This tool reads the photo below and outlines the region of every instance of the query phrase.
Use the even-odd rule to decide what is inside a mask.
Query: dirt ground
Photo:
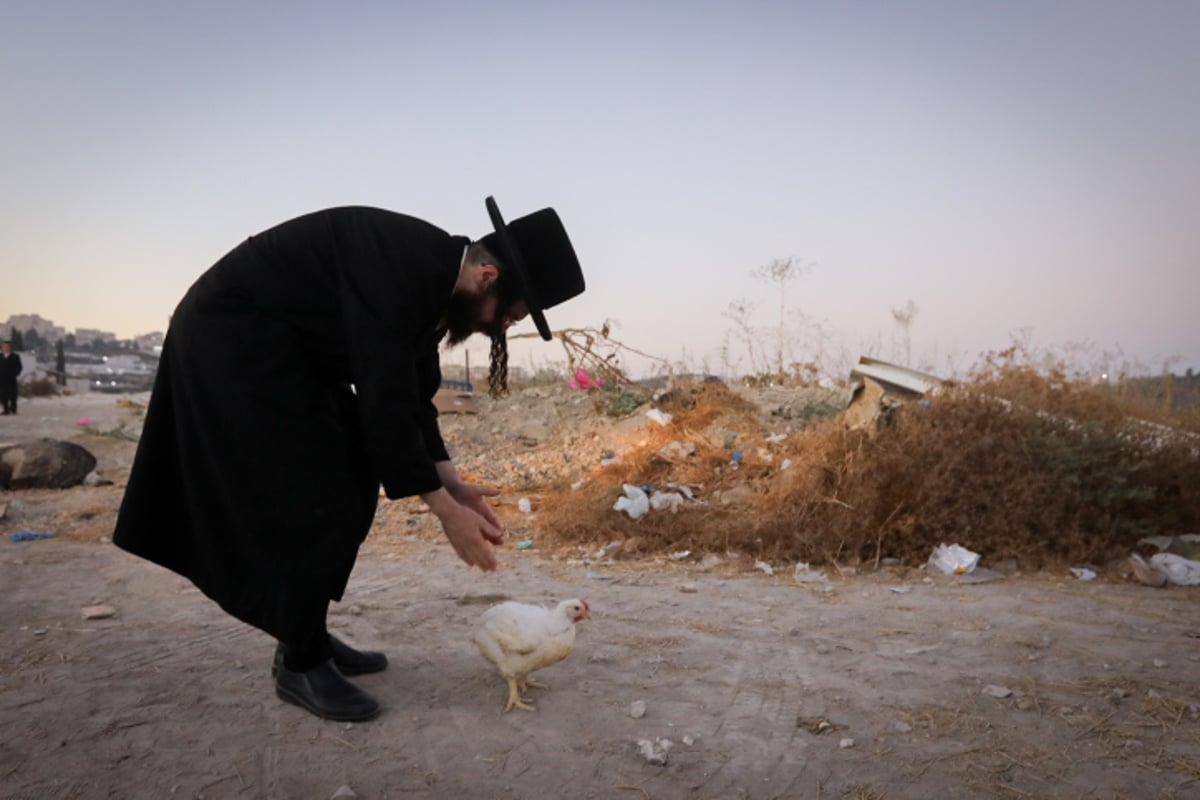
[[[4,493],[7,515],[0,522],[0,729],[0,798],[630,798],[1200,798],[1200,588],[1155,589],[1107,578],[1084,582],[1065,574],[936,576],[901,566],[866,575],[830,576],[827,584],[796,583],[789,569],[770,574],[659,557],[611,562],[576,551],[505,548],[499,573],[485,576],[460,564],[419,502],[383,502],[344,599],[331,610],[330,629],[357,646],[386,650],[392,662],[387,672],[355,679],[387,709],[375,722],[356,724],[325,722],[275,698],[269,670],[274,641],[222,613],[184,579],[114,548],[108,541],[135,446],[121,431],[137,429],[137,414],[108,394],[25,401],[20,416],[0,419],[0,443],[42,436],[74,440],[93,451],[108,485]],[[581,624],[573,655],[538,676],[553,688],[533,691],[538,711],[501,714],[506,685],[466,639],[470,625],[489,604],[503,598],[548,604],[571,595],[588,599],[594,618]],[[446,417],[447,437],[479,473],[528,482],[540,468],[534,451],[552,441],[569,458],[573,440],[605,445],[600,428],[635,424],[569,420],[570,436],[551,423],[580,401],[533,392],[515,398],[508,412],[484,402],[479,415]],[[511,491],[500,506],[513,543],[537,535],[537,512],[522,514]],[[514,422],[513,413],[527,426],[511,449],[489,448]],[[650,762],[638,743],[671,740],[664,764]],[[86,620],[80,609],[99,603],[116,608],[112,618]],[[51,539],[13,542],[11,533],[53,532]],[[96,436],[76,424],[86,415]]]

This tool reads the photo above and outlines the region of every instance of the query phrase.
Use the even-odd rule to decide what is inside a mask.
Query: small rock
[[[349,607],[348,612],[352,615],[359,616],[364,612],[361,606],[357,604],[353,604]]]
[[[689,736],[685,736],[681,739],[686,746],[693,746],[695,741],[693,737]],[[1194,709],[1197,707],[1193,706],[1192,708]]]
[[[342,785],[330,796],[330,800],[340,800],[352,798],[356,798],[357,794],[347,785]]]
[[[988,685],[983,688],[983,693],[989,696],[1000,699],[1008,698],[1013,695],[1013,691],[1007,687],[996,685]]]
[[[646,702],[639,700],[631,703],[629,711],[630,716],[635,719],[639,719],[645,716],[646,712]]]
[[[893,727],[897,732],[904,733],[908,733],[912,731],[912,727],[909,723],[902,721],[898,721],[894,723]]]
[[[839,743],[839,748],[843,749],[847,749],[855,747],[856,743],[853,738],[842,738]]]
[[[1018,710],[1025,711],[1033,710],[1036,706],[1034,701],[1030,698],[1026,697],[1021,697],[1016,702],[1016,707]]]
[[[679,586],[679,591],[683,593],[698,593],[698,588],[697,584],[693,583],[684,583]]]
[[[1131,692],[1123,688],[1114,688],[1109,695],[1110,700],[1116,702],[1129,697]]]
[[[1168,666],[1167,662],[1161,659],[1153,659],[1153,666],[1156,668],[1164,668]]]
[[[831,648],[825,642],[820,644],[816,645],[815,650],[818,654],[826,655],[831,652]]]
[[[84,619],[93,620],[110,618],[116,615],[116,610],[112,606],[106,605],[93,605],[81,608],[81,614]]]

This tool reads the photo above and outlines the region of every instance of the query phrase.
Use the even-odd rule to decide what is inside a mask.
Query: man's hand
[[[458,502],[476,512],[500,532],[499,538],[494,538],[484,535],[494,544],[499,545],[503,543],[503,527],[485,498],[497,496],[501,493],[498,489],[470,484],[463,481],[450,461],[435,462],[439,477],[448,493]]]
[[[486,572],[494,571],[498,566],[492,545],[503,543],[503,531],[468,505],[461,503],[444,488],[423,495],[422,498],[438,517],[445,533],[460,559],[470,566],[476,566]],[[484,502],[480,496],[479,502]]]

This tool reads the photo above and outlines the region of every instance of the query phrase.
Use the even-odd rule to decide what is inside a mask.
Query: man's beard
[[[506,333],[503,314],[497,298],[494,321],[487,324],[480,323],[484,305],[489,297],[498,295],[493,288],[486,292],[476,293],[460,290],[452,293],[445,314],[447,329],[447,345],[451,347],[459,345],[473,334],[480,333],[487,335],[491,340],[489,373],[488,378],[490,396],[498,398],[507,394],[508,358]]]

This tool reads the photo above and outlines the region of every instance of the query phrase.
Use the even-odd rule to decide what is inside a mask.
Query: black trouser
[[[0,387],[0,400],[2,400],[4,414],[5,413],[17,414],[17,408],[18,390],[16,380],[5,381],[2,387]]]
[[[286,667],[290,670],[298,672],[305,672],[315,667],[333,655],[326,626],[326,618],[328,607],[328,602],[316,604],[309,614],[309,618],[303,628],[303,632],[283,643],[285,649],[284,658]]]

